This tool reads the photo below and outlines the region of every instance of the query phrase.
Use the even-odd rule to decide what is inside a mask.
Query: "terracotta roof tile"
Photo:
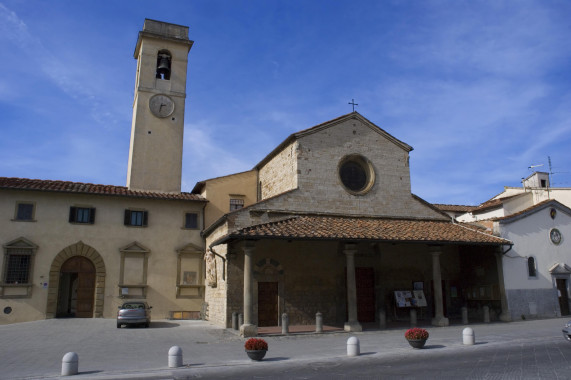
[[[477,206],[459,205],[439,204],[433,204],[433,206],[443,211],[460,212],[469,212],[477,208]]]
[[[207,201],[199,195],[184,192],[178,193],[164,193],[145,191],[140,191],[130,190],[126,187],[120,186],[95,184],[75,182],[18,178],[0,177],[0,189],[53,192],[74,193],[128,197],[154,199],[175,200]]]
[[[229,238],[270,238],[293,239],[337,239],[415,242],[474,244],[511,244],[511,242],[476,230],[466,226],[444,221],[387,219],[328,216],[297,216],[280,221],[253,226],[242,229],[230,234]]]

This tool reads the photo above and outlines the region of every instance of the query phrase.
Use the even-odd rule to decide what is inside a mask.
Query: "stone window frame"
[[[371,190],[375,183],[376,179],[375,171],[372,162],[364,156],[357,153],[352,153],[354,154],[349,154],[342,157],[338,164],[337,169],[337,177],[339,182],[345,191],[353,195],[359,196],[367,194]],[[365,184],[362,188],[357,190],[349,188],[344,182],[341,173],[342,167],[348,163],[352,163],[356,164],[362,168],[366,176],[365,180]]]
[[[33,274],[35,255],[38,249],[38,245],[23,237],[21,237],[6,243],[8,244],[3,245],[4,251],[4,258],[3,262],[2,277],[0,285],[0,298],[30,298],[32,294],[33,282]],[[8,276],[10,255],[29,256],[29,262],[27,270],[27,283],[7,283],[6,280]],[[6,288],[17,288],[26,290],[26,294],[20,295],[6,295],[5,292]],[[15,251],[27,251],[26,253]]]
[[[119,289],[119,298],[127,299],[132,298],[141,298],[146,299],[147,291],[148,287],[147,283],[148,269],[148,258],[151,251],[147,247],[135,241],[119,249],[121,256],[118,287]],[[127,257],[140,257],[143,256],[143,284],[124,284],[125,261]],[[123,294],[123,289],[129,289],[132,288],[138,288],[142,289],[142,296],[136,295],[129,295],[127,290],[127,294]]]
[[[36,202],[32,201],[16,201],[15,207],[14,214],[12,221],[21,222],[36,222],[35,216],[36,208]],[[20,205],[31,205],[32,207],[32,213],[31,218],[27,219],[21,218],[19,218],[19,215]]]
[[[537,279],[538,277],[537,263],[537,259],[533,256],[528,256],[526,260],[526,268],[528,279]],[[533,264],[533,269],[530,265],[530,260],[532,260]]]
[[[203,298],[205,285],[204,284],[205,268],[204,259],[204,249],[197,246],[191,243],[190,243],[177,250],[177,263],[176,286],[176,299],[199,299]],[[182,267],[182,262],[184,258],[197,259],[198,262],[197,284],[193,285],[187,284],[183,284]],[[198,295],[182,295],[180,290],[193,288],[198,290]]]

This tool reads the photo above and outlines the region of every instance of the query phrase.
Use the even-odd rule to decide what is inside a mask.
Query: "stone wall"
[[[527,319],[540,318],[552,318],[561,315],[556,289],[507,289],[506,293],[508,301],[508,307],[513,321],[522,320],[522,316]]]
[[[261,195],[261,199],[266,199],[282,193],[297,188],[297,167],[298,163],[297,150],[297,142],[294,141],[283,149],[259,170],[259,176]]]
[[[307,212],[339,213],[351,215],[384,216],[410,218],[429,218],[447,220],[449,219],[411,196],[411,190],[408,148],[374,126],[354,118],[300,137],[271,159],[260,171],[264,199],[277,194],[283,194],[251,207],[251,209],[271,209]],[[339,163],[344,157],[356,154],[364,157],[371,162],[375,173],[375,181],[370,191],[362,195],[354,195],[347,191],[341,183],[338,173]],[[246,220],[244,224],[237,222],[237,227],[248,225]]]

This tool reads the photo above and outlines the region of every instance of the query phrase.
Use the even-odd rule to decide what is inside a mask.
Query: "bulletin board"
[[[423,290],[412,290],[414,291],[406,290],[400,291],[394,291],[395,299],[395,303],[398,308],[413,307],[427,307],[427,302]]]

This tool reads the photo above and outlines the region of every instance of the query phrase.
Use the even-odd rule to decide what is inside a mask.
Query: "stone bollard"
[[[239,329],[238,320],[238,314],[237,312],[233,312],[232,315],[232,328],[233,330],[237,330]]]
[[[323,320],[322,313],[318,312],[316,314],[316,333],[322,333],[323,331]]]
[[[347,341],[347,356],[353,357],[355,356],[359,356],[360,354],[360,343],[358,338],[354,337],[350,337]]]
[[[61,375],[64,376],[68,376],[77,375],[78,373],[78,355],[74,352],[68,352],[63,356],[62,361],[62,370]]]
[[[474,331],[472,328],[468,327],[463,330],[463,344],[466,345],[474,345],[475,343],[475,336]]]
[[[386,329],[387,325],[386,320],[386,313],[384,309],[380,309],[382,310],[379,310],[379,328],[382,329]]]
[[[490,323],[490,315],[489,306],[483,306],[484,319],[484,323]]]
[[[238,325],[239,327],[243,325],[244,324],[243,315],[242,313],[239,313],[238,318]]]
[[[462,324],[468,324],[468,308],[465,306],[464,305],[461,309],[462,319]]]
[[[417,325],[417,311],[415,308],[411,308],[410,311],[410,326],[412,327],[416,327]]]
[[[289,334],[289,321],[287,313],[283,313],[282,316],[282,334],[286,335]]]
[[[178,346],[173,346],[169,349],[168,354],[168,367],[170,368],[174,368],[181,367],[183,364],[183,358],[182,349]]]

